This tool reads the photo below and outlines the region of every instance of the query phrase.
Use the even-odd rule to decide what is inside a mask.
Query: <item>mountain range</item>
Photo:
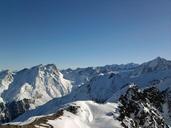
[[[117,128],[169,128],[171,124],[171,61],[160,57],[158,57],[150,61],[140,64],[135,64],[133,63],[117,65],[117,64],[95,67],[94,67],[60,70],[53,64],[43,65],[39,65],[31,68],[13,72],[6,70],[0,72],[0,120],[2,128],[14,128],[18,127],[29,128],[34,128],[38,127],[45,128],[49,127],[52,128]]]

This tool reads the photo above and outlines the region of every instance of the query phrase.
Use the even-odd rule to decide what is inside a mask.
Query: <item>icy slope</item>
[[[23,114],[14,120],[15,122],[22,121],[20,122],[24,121],[33,116],[37,116],[46,115],[50,113],[52,113],[58,109],[65,104],[70,103],[76,101],[86,101],[91,99],[91,96],[90,98],[87,86],[83,86],[79,88],[78,88],[71,93],[63,97],[59,98],[55,98],[43,105],[38,107],[35,109],[27,111]]]

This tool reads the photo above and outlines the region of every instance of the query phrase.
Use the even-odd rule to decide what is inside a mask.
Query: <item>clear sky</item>
[[[59,68],[95,66],[110,64],[118,64],[132,62],[140,63],[154,58],[160,56],[171,60],[171,0],[0,0],[0,69],[4,69],[8,68],[13,69],[19,69],[36,65],[41,64],[55,63]]]

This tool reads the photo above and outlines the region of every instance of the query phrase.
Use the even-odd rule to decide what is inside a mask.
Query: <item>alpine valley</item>
[[[95,67],[59,70],[54,64],[43,65],[39,65],[31,68],[13,72],[14,71],[6,70],[0,71],[0,128],[167,128],[171,127],[171,61],[160,57],[158,57],[150,61],[140,64],[135,64],[133,63],[117,65],[117,64]]]

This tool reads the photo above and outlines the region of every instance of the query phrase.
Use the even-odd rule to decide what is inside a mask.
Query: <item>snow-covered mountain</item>
[[[38,106],[43,104],[51,99],[56,98],[54,97],[59,97],[63,96],[67,94],[71,91],[72,87],[71,82],[63,78],[63,76],[56,67],[55,65],[48,65],[42,66],[44,65],[39,65],[29,69],[24,69],[18,72],[17,71],[13,77],[13,81],[14,82],[10,83],[8,90],[4,91],[2,95],[3,99],[7,102],[11,102],[14,100],[19,101],[23,99],[29,99],[33,100],[35,106]]]
[[[24,125],[23,127],[52,127],[56,128],[58,125],[62,128],[70,127],[77,128],[106,128],[104,127],[113,128],[113,127],[120,128],[122,127],[127,128],[145,128],[149,127],[154,128],[161,128],[170,127],[171,123],[170,113],[171,81],[171,61],[166,60],[158,57],[158,58],[140,65],[134,65],[133,67],[116,69],[112,69],[106,70],[105,66],[102,70],[97,70],[97,68],[92,68],[78,69],[75,70],[69,69],[61,72],[65,74],[63,79],[68,77],[69,80],[71,80],[75,87],[70,93],[54,98],[43,105],[31,110],[28,110],[21,115],[16,116],[11,125],[9,126]],[[9,91],[7,90],[2,94],[2,98],[6,100],[8,99],[4,93]],[[124,96],[126,99],[126,104],[120,99]],[[135,107],[134,111],[128,111],[127,109],[131,108]],[[16,72],[13,76],[13,83],[14,83]],[[81,84],[79,83],[84,83],[82,86],[75,86]],[[146,123],[141,123],[145,120],[149,121]],[[85,82],[85,78],[89,78]],[[12,84],[9,84],[9,88]],[[136,98],[133,101],[134,96]],[[146,100],[142,100],[143,97]],[[9,127],[3,126],[4,128]],[[134,90],[135,84],[136,88]]]
[[[165,59],[160,57],[159,57],[155,58],[155,59],[148,62],[146,62],[142,64],[138,67],[134,73],[137,75],[141,74],[145,74],[146,73],[160,71],[164,70],[171,69],[171,61]]]
[[[72,81],[73,84],[77,86],[80,86],[84,84],[89,82],[92,78],[97,76],[101,74],[106,74],[110,72],[114,72],[116,73],[125,71],[129,71],[134,69],[139,66],[138,64],[130,63],[129,64],[125,64],[117,65],[117,64],[102,66],[94,67],[82,68],[78,68],[74,70],[70,69],[70,68],[65,70],[61,70],[62,74],[63,72],[64,78],[65,78],[71,81]]]
[[[170,64],[171,66],[171,61],[168,61],[164,59],[158,58],[157,58],[153,60],[142,64],[137,67],[133,70],[125,71],[127,72],[109,73],[103,75],[99,75],[95,77],[89,82],[90,88],[89,87],[90,92],[90,96],[91,95],[93,99],[104,101],[112,97],[110,96],[115,95],[116,98],[116,94],[119,95],[118,93],[120,93],[122,89],[125,90],[124,88],[129,85],[134,83],[135,84],[142,88],[149,86],[159,86],[161,89],[162,87],[166,89],[166,87],[170,86],[171,74],[171,69]],[[139,72],[137,75],[137,71],[145,71],[140,69],[149,69],[149,64],[150,66],[150,68],[155,69],[148,72]],[[151,66],[152,62],[154,67]],[[166,68],[161,68],[164,67]]]
[[[71,92],[72,88],[71,82],[63,78],[63,76],[60,72],[56,67],[55,65],[51,64],[47,65],[39,65],[29,69],[24,69],[20,71],[13,73],[8,72],[10,71],[4,71],[0,73],[1,91],[1,97],[3,105],[1,109],[1,115],[5,115],[3,120],[5,120],[5,118],[9,118],[7,119],[10,120],[24,112],[29,109],[33,109],[36,107],[44,104],[50,100],[56,97],[61,97]],[[17,112],[14,110],[22,108],[22,111]],[[11,114],[14,113],[16,114]]]

